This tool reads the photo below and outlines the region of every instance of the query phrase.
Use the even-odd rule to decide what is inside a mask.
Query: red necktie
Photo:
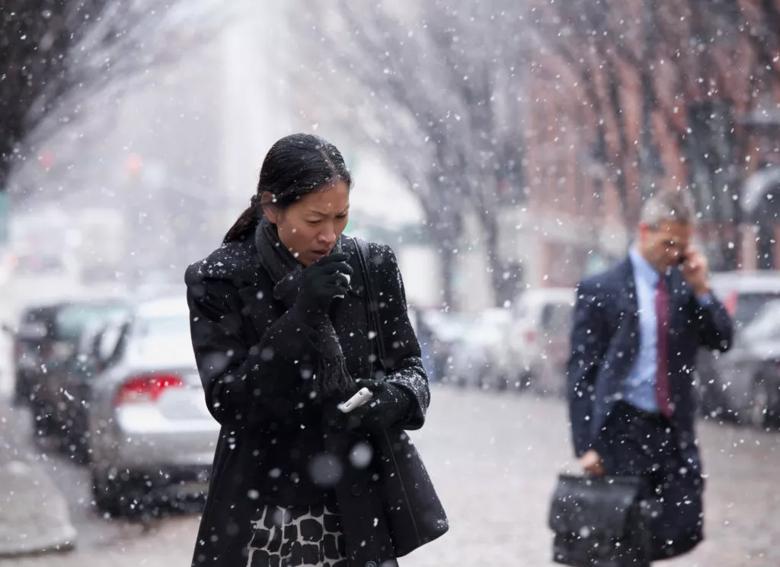
[[[670,400],[669,377],[668,369],[669,361],[668,343],[669,303],[669,292],[664,277],[660,276],[656,289],[655,298],[655,308],[657,320],[657,361],[656,384],[656,399],[660,412],[668,418],[672,416],[672,410]]]

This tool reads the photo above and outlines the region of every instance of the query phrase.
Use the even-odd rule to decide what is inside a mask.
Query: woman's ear
[[[264,217],[268,219],[269,222],[273,224],[277,224],[278,218],[278,210],[274,206],[270,205],[262,205]]]
[[[279,210],[273,203],[273,195],[269,192],[266,191],[261,194],[260,205],[262,208],[264,216],[273,224],[277,224],[279,219]]]

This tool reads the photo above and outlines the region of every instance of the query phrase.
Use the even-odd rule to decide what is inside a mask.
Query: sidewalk
[[[1,557],[64,550],[74,547],[76,531],[71,522],[66,500],[60,490],[53,482],[39,456],[31,447],[29,420],[26,410],[11,408],[8,397],[0,396],[0,556]]]

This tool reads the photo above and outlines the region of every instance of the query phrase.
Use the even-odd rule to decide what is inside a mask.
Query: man
[[[666,192],[649,199],[642,209],[635,242],[626,259],[608,271],[579,283],[568,367],[568,394],[575,452],[585,472],[593,475],[642,476],[661,509],[649,522],[653,560],[670,557],[689,551],[702,540],[702,501],[703,483],[694,425],[695,414],[694,369],[699,346],[726,351],[733,337],[730,317],[709,287],[708,262],[692,244],[693,212],[682,192]]]

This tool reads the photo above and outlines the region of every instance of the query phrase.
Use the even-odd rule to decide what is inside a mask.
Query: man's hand
[[[603,462],[600,455],[595,450],[591,449],[582,455],[579,460],[579,464],[583,467],[585,473],[595,476],[603,476],[606,472],[603,467]]]
[[[683,275],[687,283],[693,290],[696,295],[704,295],[710,291],[708,262],[705,256],[693,247],[689,246],[685,252],[685,260],[680,267]]]

